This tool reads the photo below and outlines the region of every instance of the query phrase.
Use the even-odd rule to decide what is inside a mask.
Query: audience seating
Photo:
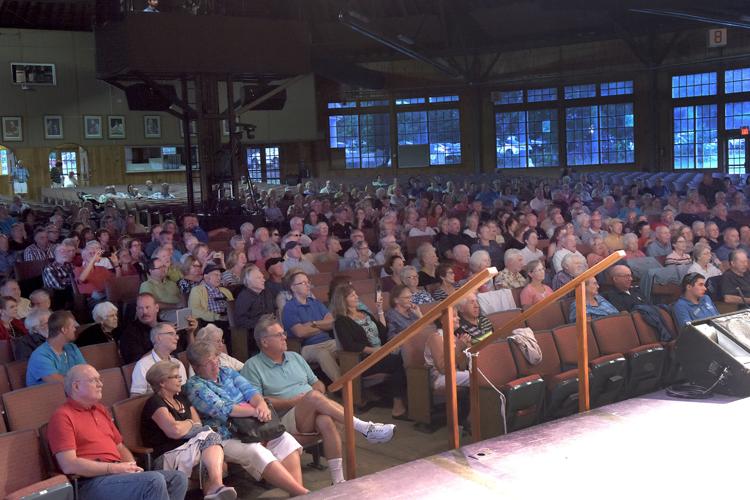
[[[152,467],[152,457],[153,449],[143,446],[140,429],[141,423],[141,415],[144,405],[151,395],[144,395],[129,398],[115,403],[112,407],[112,411],[115,423],[120,431],[123,438],[123,442],[134,455],[140,455],[144,460],[143,468],[150,471]]]
[[[23,296],[26,296],[36,289],[43,287],[42,274],[47,262],[46,260],[28,261],[17,260],[15,264],[15,275],[20,287],[21,287]]]
[[[62,383],[49,383],[11,391],[2,395],[3,403],[5,407],[9,430],[37,429],[47,421],[57,407],[64,403],[66,398]]]
[[[105,289],[107,300],[117,306],[121,323],[124,317],[125,308],[126,304],[131,304],[135,302],[140,289],[141,281],[139,276],[123,276],[121,277],[114,277],[107,282]]]
[[[505,325],[507,322],[520,315],[522,311],[519,309],[509,309],[509,310],[493,313],[486,317],[491,321],[494,329],[498,329]],[[525,325],[523,322],[519,322],[513,329],[525,327]],[[508,335],[512,334],[509,331]]]
[[[11,387],[5,365],[0,365],[0,418],[4,413],[4,408],[1,396],[6,393],[11,391]]]
[[[336,275],[343,275],[349,277],[350,281],[355,282],[361,280],[365,280],[370,278],[370,269],[364,268],[358,269],[350,269],[336,273]]]
[[[359,280],[352,281],[352,286],[358,295],[363,295],[376,292],[377,286],[376,280],[372,279],[361,279]]]
[[[45,497],[43,492],[50,492],[69,484],[68,479],[63,475],[55,475],[48,477],[44,460],[39,436],[36,429],[27,429],[14,432],[0,434],[0,450],[5,450],[0,455],[0,497],[11,500],[29,498]]]
[[[130,391],[132,380],[132,376],[136,363],[137,362],[133,362],[122,366],[121,369],[123,378],[125,382],[128,395]]]
[[[319,272],[321,273],[310,275],[309,280],[312,287],[326,285],[324,286],[328,286],[332,279],[332,273],[328,272]]]
[[[425,364],[425,346],[429,337],[435,334],[436,328],[432,326],[428,326],[401,347],[401,353],[407,380],[408,417],[419,423],[430,425],[432,421],[432,409],[435,404],[435,399],[438,395],[433,391],[429,371]]]
[[[567,314],[564,314],[561,308],[561,302],[558,301],[550,304],[534,315],[526,320],[526,323],[528,327],[535,331],[548,330],[567,323],[566,318]],[[526,310],[531,306],[527,306],[522,309]]]
[[[518,375],[522,377],[538,374],[543,378],[546,388],[546,395],[544,403],[544,419],[560,418],[578,412],[578,372],[576,368],[562,371],[560,357],[551,331],[534,332],[542,354],[542,360],[537,365],[531,365],[514,342],[509,342],[514,359],[518,368]]]
[[[406,238],[406,255],[407,259],[415,257],[418,247],[424,243],[428,243],[432,244],[434,241],[434,236],[411,236]]]
[[[122,364],[116,342],[107,342],[81,347],[80,350],[86,362],[98,370],[118,367]]]
[[[339,261],[326,261],[324,262],[315,262],[315,267],[319,270],[321,274],[324,273],[328,273],[333,274],[339,270]]]
[[[102,399],[101,404],[110,409],[116,402],[129,398],[129,389],[124,380],[122,371],[120,367],[116,367],[100,370],[99,373],[103,384]]]
[[[7,372],[8,379],[13,390],[20,389],[26,387],[26,374],[28,361],[25,360],[21,361],[15,361],[5,365]]]
[[[481,434],[484,439],[504,433],[500,405],[500,399],[495,390],[489,383],[501,391],[506,400],[505,411],[506,433],[536,424],[541,414],[540,409],[544,396],[545,387],[542,378],[537,374],[519,377],[507,340],[488,345],[474,360],[489,382],[480,375],[480,394]]]
[[[14,357],[13,355],[12,344],[10,340],[0,340],[0,364],[7,363],[13,361]]]
[[[628,368],[628,374],[625,391],[628,397],[645,393],[657,389],[660,383],[665,361],[665,351],[661,344],[655,343],[641,345],[632,320],[628,313],[600,318],[591,323],[598,347],[603,354],[610,354],[621,353],[626,357]]]

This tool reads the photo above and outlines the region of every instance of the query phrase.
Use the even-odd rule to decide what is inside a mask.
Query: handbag
[[[277,413],[270,402],[266,400],[268,406],[271,414],[271,419],[266,422],[262,422],[258,419],[254,417],[230,417],[228,423],[228,428],[232,436],[244,443],[257,443],[270,441],[279,437],[286,431],[285,427],[281,422]]]

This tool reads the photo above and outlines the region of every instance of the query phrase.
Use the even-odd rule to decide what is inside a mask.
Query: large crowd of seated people
[[[254,205],[262,208],[264,224],[243,223],[236,232],[225,228],[205,231],[193,213],[146,227],[108,201],[95,208],[91,202],[45,211],[0,206],[0,340],[9,341],[16,360],[28,360],[26,385],[62,382],[69,399],[49,421],[49,444],[64,472],[82,476],[81,498],[95,498],[115,485],[144,498],[177,498],[185,494],[186,476],[200,463],[207,474],[202,483],[204,498],[235,499],[237,492],[223,483],[221,463],[238,463],[254,480],[262,479],[296,496],[307,492],[300,468],[300,452],[312,435],[321,437],[333,484],[344,481],[340,429],[345,414],[324,383],[341,376],[340,351],[368,356],[421,317],[424,309],[444,300],[475,273],[494,265],[500,273],[457,304],[456,339],[465,348],[494,332],[488,316],[499,310],[536,304],[614,251],[625,250],[624,260],[585,284],[588,319],[638,310],[653,320],[652,307],[670,307],[678,325],[717,314],[717,302],[741,307],[750,293],[748,188],[707,174],[696,185],[680,186],[641,178],[631,185],[570,173],[556,179],[497,178],[479,182],[412,178],[387,184],[380,179],[348,187],[328,181],[318,189],[315,183],[260,191]],[[143,441],[156,450],[155,473],[140,470],[100,401],[106,388],[79,348],[108,342],[116,345],[123,363],[133,365],[130,393],[149,395],[142,417]],[[369,370],[368,374],[388,373],[393,419],[408,420],[406,374],[400,354],[391,354]],[[243,443],[233,432],[232,419],[251,416],[265,422],[273,417],[269,402],[287,430],[267,443]],[[432,387],[445,385],[441,329],[427,341],[424,353]],[[372,443],[385,443],[393,438],[395,425],[355,419],[354,428]],[[127,279],[140,281],[139,293],[130,307],[107,300],[111,289]],[[665,299],[643,284],[656,268],[681,292]],[[249,360],[233,357],[232,327],[247,330]],[[41,274],[37,288],[28,289],[29,279],[17,281],[16,270],[37,263]],[[186,306],[191,316],[178,328],[163,318]],[[459,386],[469,383],[465,360],[457,356]],[[576,305],[567,303],[570,323],[576,321]],[[176,358],[185,352],[189,368]]]

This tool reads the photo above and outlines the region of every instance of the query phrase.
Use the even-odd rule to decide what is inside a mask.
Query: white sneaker
[[[386,424],[369,422],[369,426],[365,435],[368,442],[378,444],[387,442],[391,440],[393,436],[395,428],[395,424]]]

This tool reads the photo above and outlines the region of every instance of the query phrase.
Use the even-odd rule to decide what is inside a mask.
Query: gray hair
[[[223,331],[214,324],[210,323],[205,326],[197,331],[195,335],[195,341],[210,341],[212,336],[213,335],[218,334],[220,338],[223,338]]]
[[[33,309],[27,316],[24,320],[24,325],[29,333],[39,333],[38,326],[46,316],[47,320],[51,314],[50,310],[45,311]]]
[[[274,316],[270,314],[266,314],[261,317],[256,324],[254,331],[254,338],[257,346],[260,348],[260,342],[266,335],[268,331],[269,327],[275,324],[280,324],[278,320]]]
[[[72,392],[72,385],[79,380],[80,374],[86,367],[93,367],[87,364],[80,364],[72,367],[67,372],[64,377],[64,390],[67,396],[71,396]]]
[[[118,309],[115,305],[108,301],[97,304],[92,310],[92,315],[94,322],[99,323],[103,321],[106,316],[113,312],[117,313]]]
[[[481,261],[485,259],[491,260],[489,253],[485,250],[478,250],[471,254],[469,261],[469,267],[472,272],[477,272],[480,270],[479,267],[481,265]]]
[[[624,247],[627,247],[629,243],[633,242],[633,241],[637,244],[638,240],[638,236],[633,233],[628,233],[624,235],[622,240],[623,242]]]
[[[155,393],[160,389],[159,385],[175,371],[179,371],[179,363],[171,360],[161,360],[150,367],[146,374],[146,380]]]
[[[281,253],[281,249],[277,244],[272,241],[268,241],[262,246],[261,251],[261,257],[265,258],[269,257],[271,253],[276,252]]]
[[[415,267],[410,265],[405,265],[402,269],[400,275],[401,280],[403,281],[407,272],[414,272],[416,273],[417,271]]]
[[[504,254],[504,262],[506,266],[507,266],[510,261],[514,258],[519,256],[523,256],[520,250],[511,248],[511,249],[506,250]]]
[[[162,333],[166,328],[171,327],[173,328],[171,324],[164,322],[160,322],[151,328],[150,333],[150,339],[152,344],[155,344],[157,336]]]
[[[700,255],[704,252],[708,250],[710,252],[711,250],[709,245],[704,243],[695,243],[692,254],[693,261],[697,261]]]
[[[187,354],[188,360],[194,369],[204,363],[207,358],[217,353],[217,350],[213,343],[203,340],[205,341],[196,341],[191,344],[190,345],[187,350]]]
[[[569,267],[575,263],[575,261],[580,259],[580,256],[574,253],[570,253],[566,255],[562,258],[561,265],[562,268],[567,270]]]

